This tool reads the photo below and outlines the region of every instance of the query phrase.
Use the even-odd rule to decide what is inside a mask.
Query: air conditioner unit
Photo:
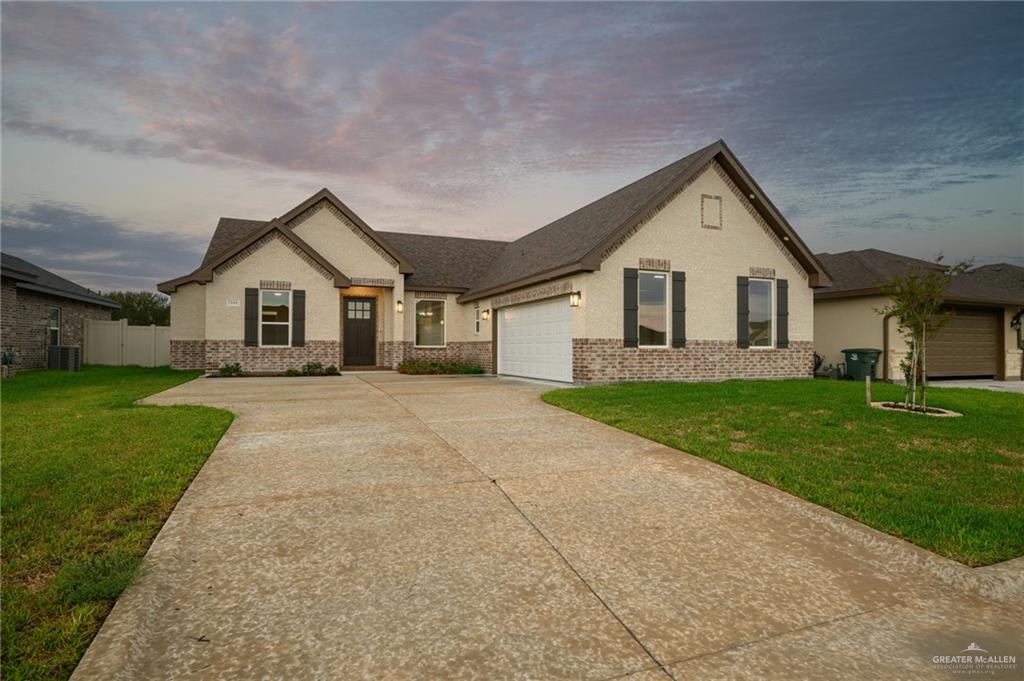
[[[81,349],[77,346],[48,346],[48,368],[53,369],[71,371],[81,371]]]

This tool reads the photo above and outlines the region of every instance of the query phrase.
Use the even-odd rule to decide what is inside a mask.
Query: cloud
[[[6,3],[2,6],[3,116],[5,133],[90,150],[133,162],[150,159],[288,177],[321,178],[339,193],[365,201],[374,227],[450,234],[453,225],[479,225],[473,235],[507,238],[544,224],[535,206],[551,206],[552,218],[714,140],[723,137],[806,237],[845,235],[853,247],[876,245],[894,231],[926,232],[950,224],[952,208],[927,199],[1020,179],[1024,153],[1023,4],[902,5],[897,3],[745,4],[658,3],[598,4],[113,3],[105,4]],[[992,201],[970,201],[1003,213],[1020,200],[1000,195]],[[4,154],[5,172],[16,172],[19,159]],[[60,205],[59,189],[47,189],[50,204]],[[103,253],[105,245],[83,246],[81,252]],[[224,199],[211,187],[206,202]]]
[[[41,202],[22,206],[5,207],[2,218],[3,250],[58,273],[94,290],[133,288],[152,290],[157,282],[180,275],[194,268],[199,263],[202,254],[195,240],[186,237],[140,232],[125,224],[94,214],[72,205]]]

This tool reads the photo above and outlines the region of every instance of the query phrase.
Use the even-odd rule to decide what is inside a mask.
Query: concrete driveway
[[[1024,394],[1024,381],[1018,380],[969,379],[971,380],[935,380],[929,382],[929,387],[945,387],[968,388],[982,389],[994,391],[1018,393]]]
[[[543,386],[491,377],[407,377],[385,372],[312,379],[200,379],[147,399],[152,404],[197,403],[229,407],[238,417],[167,522],[148,554],[144,574],[121,598],[77,669],[74,679],[345,679],[781,679],[952,678],[932,658],[957,655],[974,642],[994,655],[1015,655],[1024,666],[1024,566],[1019,561],[981,570],[968,569],[712,464],[546,405],[537,398]],[[1019,679],[1023,667],[998,673]]]

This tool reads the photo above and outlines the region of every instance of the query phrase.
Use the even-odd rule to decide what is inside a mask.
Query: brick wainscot
[[[813,361],[813,344],[808,341],[791,341],[788,348],[737,348],[735,341],[688,340],[685,348],[626,348],[621,339],[576,338],[573,342],[573,378],[576,383],[594,383],[628,381],[691,380],[718,380],[734,378],[807,378],[812,377]]]
[[[282,372],[288,369],[299,369],[308,362],[319,362],[325,367],[340,364],[340,343],[336,341],[308,341],[301,347],[245,346],[242,340],[226,340],[186,341],[171,341],[172,365],[176,368],[204,368],[208,371],[215,371],[226,364],[238,362],[244,372]],[[195,359],[200,353],[204,356],[204,365],[195,366]]]
[[[412,342],[403,341],[404,361],[451,362],[449,363],[469,364],[481,366],[486,373],[492,371],[492,345],[490,341],[479,341],[449,342],[445,347],[415,347]]]

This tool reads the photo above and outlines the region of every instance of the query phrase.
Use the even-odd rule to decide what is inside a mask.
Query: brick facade
[[[735,341],[689,340],[686,348],[624,348],[622,339],[574,338],[573,343],[573,376],[576,383],[594,383],[628,381],[717,380],[736,378],[780,378],[811,377],[813,365],[813,344],[808,341],[792,341],[786,349],[737,348]]]
[[[4,279],[0,291],[0,348],[12,347],[16,355],[14,370],[44,368],[47,362],[48,332],[49,313],[52,307],[59,307],[61,312],[60,344],[83,347],[84,319],[110,320],[112,312],[111,308],[61,297],[16,288],[14,280]]]
[[[242,340],[208,340],[204,341],[172,341],[172,367],[183,368],[173,364],[175,355],[174,344],[191,343],[205,343],[205,370],[214,371],[226,364],[238,362],[244,372],[282,372],[288,369],[299,369],[308,362],[319,362],[325,367],[332,365],[339,366],[339,359],[341,355],[340,343],[336,341],[307,341],[303,347],[280,346],[274,347],[245,346]],[[184,357],[187,349],[182,347],[178,351],[180,357]]]
[[[386,366],[394,368],[403,361],[406,343],[402,341],[383,341],[378,343],[376,360],[378,366]]]
[[[491,371],[493,367],[492,345],[490,341],[468,341],[450,342],[444,347],[417,347],[411,342],[406,341],[402,343],[404,347],[404,361],[450,362],[454,363],[480,365],[487,373]]]
[[[206,342],[202,340],[170,340],[171,368],[176,369],[206,369]]]

